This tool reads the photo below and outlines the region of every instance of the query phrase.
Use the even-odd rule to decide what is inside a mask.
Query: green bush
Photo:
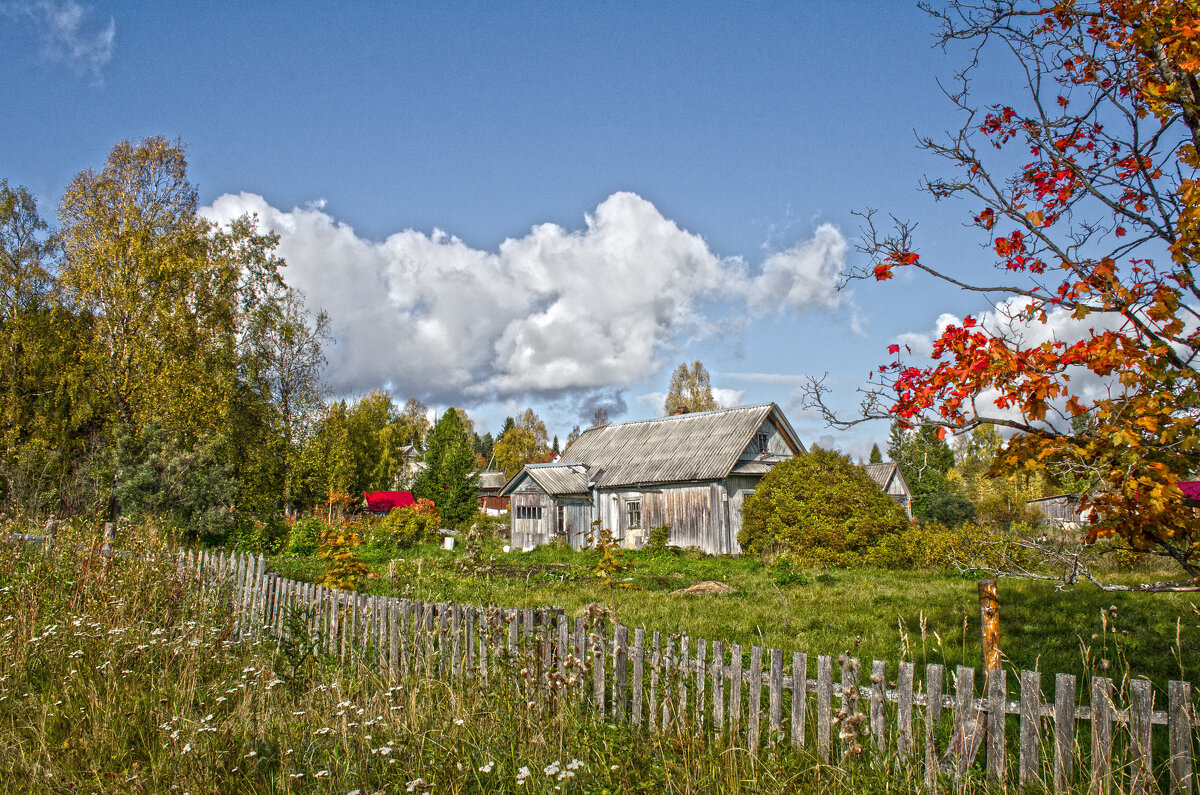
[[[813,447],[810,452],[778,464],[762,480],[743,508],[743,526],[738,539],[744,551],[759,555],[788,551],[804,564],[838,567],[858,564],[866,552],[888,537],[901,533],[909,524],[902,510],[867,475],[863,469],[854,465],[849,458],[834,451]]]
[[[977,511],[975,505],[964,497],[948,492],[936,492],[926,496],[922,515],[923,521],[935,521],[947,526],[958,526],[976,519]]]
[[[417,506],[392,509],[373,529],[372,540],[375,545],[387,545],[395,549],[405,549],[435,537],[440,526],[439,515],[435,509]]]
[[[318,549],[322,533],[329,528],[323,520],[313,517],[297,520],[291,527],[285,551],[287,555],[297,557],[305,557],[313,555]]]
[[[883,568],[934,571],[951,569],[955,562],[964,567],[988,567],[1000,565],[1004,543],[1010,536],[990,527],[969,522],[956,526],[949,526],[937,521],[928,521],[919,525],[911,525],[899,533],[883,539],[866,557],[864,562]],[[1013,554],[1014,550],[1010,548],[1007,553]]]
[[[283,546],[288,535],[288,529],[278,517],[270,517],[265,520],[246,514],[237,514],[231,522],[224,543],[228,546],[257,553],[274,554]]]
[[[671,527],[667,524],[663,524],[649,530],[646,543],[644,549],[651,552],[665,551],[667,549],[671,532]]]
[[[510,532],[511,522],[508,513],[497,516],[480,513],[475,519],[472,528],[479,538],[507,538]]]

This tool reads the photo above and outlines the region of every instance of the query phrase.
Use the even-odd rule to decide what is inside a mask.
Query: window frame
[[[627,529],[642,529],[642,500],[640,498],[627,500],[625,503],[625,517]],[[633,520],[636,513],[636,524]]]

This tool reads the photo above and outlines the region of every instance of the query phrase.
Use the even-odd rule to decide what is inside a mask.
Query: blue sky
[[[49,218],[74,172],[100,166],[114,142],[159,134],[183,139],[201,202],[215,219],[253,210],[282,235],[289,280],[332,315],[339,343],[330,350],[329,387],[344,395],[388,385],[401,400],[412,394],[437,407],[465,405],[481,429],[497,430],[504,417],[531,405],[561,437],[602,404],[616,420],[654,416],[676,364],[700,358],[726,402],[780,402],[805,442],[820,440],[861,456],[887,436],[882,424],[834,433],[795,402],[799,378],[828,373],[834,401],[852,411],[855,391],[894,341],[928,338],[940,316],[986,310],[974,300],[910,275],[835,291],[837,271],[862,262],[855,211],[870,208],[918,221],[922,257],[963,273],[986,267],[979,237],[963,227],[969,207],[937,204],[916,189],[922,175],[944,174],[943,165],[916,148],[915,134],[955,129],[960,121],[938,87],[966,55],[933,48],[934,22],[909,3],[412,3],[332,4],[33,2],[0,2],[0,95],[9,117],[0,128],[0,175],[32,189]]]

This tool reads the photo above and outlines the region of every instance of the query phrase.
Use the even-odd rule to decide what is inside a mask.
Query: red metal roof
[[[1200,481],[1181,481],[1176,483],[1187,498],[1194,500],[1200,500]]]
[[[393,509],[415,505],[415,499],[410,491],[375,491],[364,493],[368,508],[371,512],[388,512]]]

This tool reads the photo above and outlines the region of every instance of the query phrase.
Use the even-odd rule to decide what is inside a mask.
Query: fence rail
[[[504,675],[503,660],[521,659],[523,677],[539,691],[572,692],[603,714],[647,730],[707,733],[757,753],[765,746],[813,747],[825,761],[870,755],[922,781],[931,792],[946,778],[960,782],[976,767],[1001,784],[1014,773],[1018,784],[1060,792],[1085,786],[1089,792],[1158,792],[1162,783],[1172,795],[1195,792],[1195,751],[1199,726],[1191,683],[1169,681],[1165,710],[1154,708],[1159,694],[1146,679],[1090,678],[1089,704],[1079,704],[1084,692],[1074,674],[1053,674],[1053,699],[1046,698],[1040,671],[1019,671],[1015,699],[1009,698],[1008,671],[956,667],[948,683],[943,665],[927,664],[921,681],[914,663],[873,661],[864,681],[860,659],[759,647],[633,629],[594,618],[568,616],[559,608],[517,609],[428,602],[347,592],[288,579],[266,570],[264,557],[216,550],[180,550],[175,561],[181,573],[205,593],[216,587],[228,595],[239,635],[287,633],[289,611],[298,611],[314,644],[347,662],[371,665],[394,683],[412,676],[458,679]]]

